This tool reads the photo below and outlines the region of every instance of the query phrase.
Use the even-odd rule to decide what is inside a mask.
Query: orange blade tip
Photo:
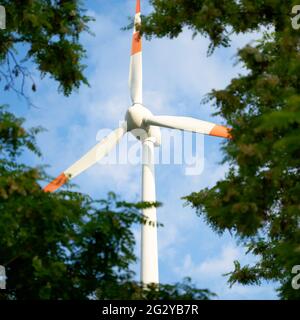
[[[68,177],[63,173],[60,175],[47,185],[44,189],[45,192],[53,192],[57,190],[59,188],[68,181]]]
[[[229,139],[233,138],[232,137],[230,133],[231,129],[224,126],[219,125],[215,125],[209,134],[209,135],[214,136],[221,137]]]

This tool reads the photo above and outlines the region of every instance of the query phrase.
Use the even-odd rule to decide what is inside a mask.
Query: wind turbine
[[[126,132],[130,132],[136,136],[142,143],[142,202],[156,202],[155,181],[154,154],[154,147],[161,145],[161,136],[160,127],[183,130],[197,133],[226,138],[230,138],[230,129],[216,124],[188,117],[166,116],[155,116],[143,105],[142,94],[142,41],[138,30],[141,20],[140,0],[136,0],[136,12],[134,22],[134,27],[130,60],[129,85],[132,104],[128,109],[125,116],[125,123],[107,136],[44,188],[45,192],[53,192],[59,188],[69,180],[74,178],[107,155],[111,150],[120,140]],[[156,207],[144,208],[142,213],[146,220],[153,222],[150,224],[142,224],[141,229],[141,282],[145,284],[154,283],[159,283],[158,269],[157,226]]]

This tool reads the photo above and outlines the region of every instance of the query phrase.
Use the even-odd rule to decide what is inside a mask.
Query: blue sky
[[[30,95],[37,108],[29,108],[24,100],[17,98],[13,93],[4,93],[2,101],[11,105],[16,114],[26,116],[28,126],[43,125],[47,130],[37,138],[44,156],[39,159],[27,154],[25,161],[32,165],[41,164],[49,164],[48,173],[56,176],[86,152],[95,144],[98,130],[102,128],[116,128],[130,104],[128,85],[128,74],[131,32],[121,30],[128,22],[128,17],[134,14],[135,0],[112,1],[102,0],[85,1],[90,14],[97,20],[89,25],[96,36],[83,34],[82,41],[87,50],[86,75],[92,87],[81,87],[79,91],[67,98],[57,92],[57,83],[47,77],[40,81],[39,74],[32,68],[37,84],[38,92]],[[219,299],[276,299],[275,285],[264,283],[261,287],[235,285],[230,289],[223,274],[233,270],[233,261],[238,259],[243,263],[250,263],[254,261],[253,257],[245,255],[242,247],[237,246],[235,240],[227,233],[221,237],[215,234],[191,208],[185,206],[181,197],[195,191],[211,186],[226,173],[227,166],[219,164],[222,158],[222,138],[204,137],[204,169],[202,175],[190,176],[185,175],[185,165],[168,165],[158,164],[156,168],[157,188],[157,200],[163,202],[163,207],[158,210],[158,220],[164,224],[158,233],[160,283],[171,283],[181,281],[184,276],[190,276],[200,288],[208,288],[217,293]],[[153,113],[160,114],[190,116],[218,123],[225,123],[222,119],[210,115],[215,111],[211,105],[200,105],[202,99],[212,88],[219,89],[224,88],[234,76],[246,71],[239,66],[234,66],[236,49],[243,46],[259,35],[251,34],[234,37],[230,48],[216,50],[212,56],[207,57],[208,39],[198,36],[193,40],[190,30],[186,30],[176,39],[155,39],[143,42],[144,104],[150,108]],[[141,169],[140,165],[112,165],[98,164],[73,180],[79,190],[98,198],[105,197],[108,191],[113,190],[125,200],[132,201],[140,201]],[[134,231],[137,241],[136,253],[139,257],[140,231],[137,227]],[[147,13],[152,9],[142,0],[143,13]],[[139,278],[139,264],[134,266]],[[169,129],[163,129],[163,134],[167,134]]]

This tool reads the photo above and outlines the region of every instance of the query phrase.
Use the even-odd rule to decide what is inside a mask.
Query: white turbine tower
[[[155,185],[154,147],[160,145],[161,139],[160,127],[171,128],[226,138],[230,138],[229,128],[208,122],[188,117],[164,116],[155,116],[143,105],[142,96],[142,41],[137,26],[141,24],[140,0],[136,0],[136,10],[130,62],[129,83],[132,105],[128,109],[125,116],[125,124],[108,135],[81,158],[50,183],[43,189],[47,192],[53,192],[63,185],[69,180],[75,177],[90,167],[107,155],[110,151],[119,141],[126,132],[130,132],[136,136],[142,142],[142,155],[143,159],[142,170],[142,201],[147,202],[156,202]],[[159,283],[158,268],[158,262],[156,214],[156,207],[151,207],[143,210],[143,214],[145,218],[154,223],[141,225],[141,282],[145,284],[154,283]]]

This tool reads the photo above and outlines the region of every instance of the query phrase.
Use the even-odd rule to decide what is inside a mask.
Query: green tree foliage
[[[6,8],[6,29],[0,31],[0,77],[5,80],[5,90],[12,89],[24,95],[23,87],[17,89],[15,82],[17,77],[22,76],[22,80],[31,75],[24,65],[25,60],[30,60],[34,62],[39,70],[42,76],[48,74],[60,83],[60,88],[65,95],[69,95],[73,89],[78,88],[82,82],[87,84],[87,81],[83,74],[84,66],[81,61],[85,56],[85,51],[79,41],[80,34],[84,31],[89,31],[87,24],[92,18],[85,15],[85,11],[80,1],[74,0],[70,0],[66,1],[62,0],[13,0],[4,0],[0,3]],[[26,58],[20,62],[17,59],[16,51],[22,44],[22,51],[26,50]],[[33,91],[37,90],[34,82],[32,86]]]
[[[255,265],[242,266],[236,261],[234,270],[230,275],[229,281],[245,284],[258,284],[263,280],[274,280],[279,281],[278,295],[283,299],[300,299],[300,291],[292,288],[292,266],[300,263],[300,232],[299,228],[300,206],[300,56],[299,48],[300,30],[294,30],[291,24],[292,8],[298,1],[267,0],[263,1],[233,0],[151,0],[155,11],[144,19],[143,32],[150,37],[154,35],[176,37],[186,27],[211,39],[211,48],[230,45],[230,36],[234,33],[243,33],[266,28],[260,41],[250,44],[238,51],[237,60],[248,70],[247,74],[238,76],[223,90],[213,90],[207,99],[215,103],[219,115],[223,116],[232,128],[233,139],[224,144],[225,161],[231,166],[225,179],[220,181],[212,188],[193,193],[185,198],[203,216],[216,232],[222,233],[227,229],[238,238],[259,260]]]
[[[106,200],[97,201],[79,193],[65,191],[53,194],[45,193],[38,183],[45,178],[43,171],[39,168],[34,169],[18,163],[17,155],[21,154],[22,149],[28,148],[37,153],[34,139],[35,129],[27,132],[22,125],[23,120],[16,118],[2,107],[0,113],[0,135],[1,139],[0,170],[0,264],[6,266],[8,292],[2,296],[19,299],[86,299],[95,292],[96,288],[100,288],[108,283],[128,280],[133,275],[129,267],[136,259],[133,252],[135,242],[131,229],[132,224],[139,222],[141,218],[137,206],[118,202],[115,196],[111,193]]]
[[[129,281],[116,284],[112,282],[108,286],[103,288],[96,291],[96,296],[100,298],[100,299],[104,296],[110,299],[137,300],[209,300],[217,295],[206,289],[198,289],[192,282],[190,278],[185,278],[182,283],[177,283],[173,285],[167,284],[160,284],[158,285],[150,284],[146,286],[140,283],[133,281]]]

